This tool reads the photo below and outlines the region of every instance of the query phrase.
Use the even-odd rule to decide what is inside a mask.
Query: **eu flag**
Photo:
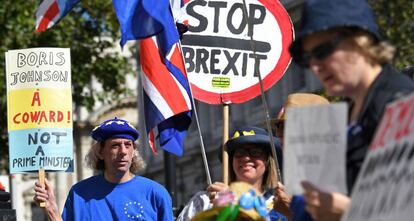
[[[146,38],[158,34],[166,27],[174,25],[174,20],[171,14],[169,2],[168,0],[113,0],[113,5],[121,27],[121,46],[123,47],[128,40],[136,40]]]

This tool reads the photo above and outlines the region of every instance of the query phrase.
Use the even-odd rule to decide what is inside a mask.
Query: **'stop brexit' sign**
[[[201,101],[213,104],[230,103],[241,103],[249,100],[260,94],[259,73],[263,81],[264,89],[267,90],[282,77],[291,59],[288,49],[293,39],[293,30],[290,18],[284,8],[278,1],[262,0],[257,1],[247,0],[245,5],[242,1],[216,1],[195,0],[186,2],[186,11],[188,15],[189,31],[184,35],[182,45],[187,70],[195,98]]]

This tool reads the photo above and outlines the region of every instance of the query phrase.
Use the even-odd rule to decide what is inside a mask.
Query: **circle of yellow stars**
[[[133,201],[126,203],[124,209],[124,213],[127,217],[133,219],[131,220],[142,218],[144,213],[143,206],[141,203],[134,201],[135,202],[131,202]],[[128,207],[133,207],[131,206],[138,207],[139,211],[140,209],[139,214],[133,215],[135,214],[129,214],[128,211]]]

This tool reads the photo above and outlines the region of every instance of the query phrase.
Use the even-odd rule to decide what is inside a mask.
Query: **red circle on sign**
[[[283,75],[291,61],[291,57],[288,49],[293,39],[293,27],[289,15],[279,1],[259,0],[259,1],[273,16],[280,27],[281,37],[281,53],[278,61],[273,69],[262,79],[263,87],[265,91],[275,84]],[[200,101],[211,104],[238,103],[242,103],[252,99],[261,94],[259,79],[258,82],[251,86],[238,91],[226,93],[217,93],[205,90],[190,82],[194,98]],[[186,4],[191,1],[185,1]]]

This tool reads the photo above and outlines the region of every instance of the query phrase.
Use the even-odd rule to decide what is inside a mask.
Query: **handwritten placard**
[[[299,182],[306,180],[313,183],[325,190],[346,193],[345,170],[346,135],[347,115],[347,105],[343,103],[335,104],[311,106],[296,108],[288,108],[286,115],[284,154],[284,167],[285,185],[288,192],[292,194],[300,194],[304,191]]]
[[[12,50],[6,52],[7,104],[10,162],[10,173],[18,173],[36,171],[40,168],[55,171],[73,171],[72,104],[71,81],[71,71],[70,50],[66,48],[34,48],[30,49]]]
[[[351,196],[351,204],[344,216],[342,217],[342,221],[366,221],[389,220],[410,221],[414,219],[414,148],[414,93],[388,105],[375,136],[359,174]]]

